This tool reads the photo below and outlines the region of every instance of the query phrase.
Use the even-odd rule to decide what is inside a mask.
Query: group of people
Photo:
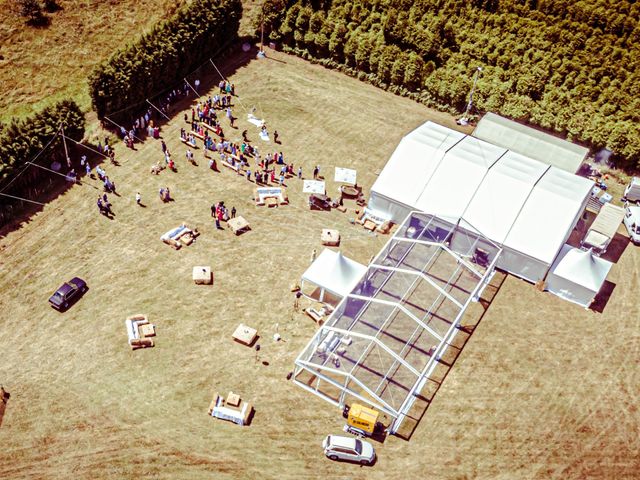
[[[219,153],[221,161],[246,168],[246,178],[260,184],[277,184],[284,186],[285,179],[296,176],[294,163],[286,164],[283,152],[279,151],[266,153],[262,158],[258,148],[252,145],[247,135],[247,129],[242,132],[242,142],[235,143],[226,139],[218,118],[217,111],[222,110],[233,128],[235,119],[232,110],[232,98],[235,94],[235,85],[223,79],[219,84],[219,92],[191,109],[191,123],[186,112],[183,119],[191,126],[191,133],[180,128],[180,138],[188,145],[184,157],[195,165],[195,158],[192,148],[197,148],[196,135],[204,139],[204,153],[211,151]],[[135,140],[145,133],[150,137],[159,138],[159,127],[154,124],[156,113],[151,108],[134,121],[130,131],[120,126],[120,132],[127,147],[132,148]],[[98,199],[99,212],[107,216],[113,215],[112,207],[107,198],[107,193],[115,192],[115,184],[109,178],[101,167],[97,165],[96,170],[97,178],[104,182],[105,194]],[[235,217],[236,211],[235,206],[229,211],[223,201],[211,205],[211,214],[215,221],[216,228],[222,229],[221,222]],[[173,89],[166,98],[159,102],[161,111],[166,114],[173,101],[190,94],[189,87],[185,81],[184,89]],[[164,140],[160,140],[165,166],[159,162],[150,170],[157,175],[165,167],[177,172],[175,163]],[[169,187],[161,187],[158,192],[161,200],[166,203],[172,200]],[[112,158],[113,150],[105,138],[104,152]],[[209,168],[217,171],[216,159],[212,158],[208,161]],[[135,199],[137,204],[143,206],[141,194],[137,191]],[[249,161],[252,157],[255,161],[255,170],[252,175]],[[83,157],[87,173],[91,172],[89,162]],[[297,177],[302,179],[302,166],[297,169]],[[319,175],[319,165],[314,170],[314,179]],[[211,131],[220,138],[216,140],[208,133]],[[274,131],[274,139],[278,144],[278,132]],[[203,123],[212,128],[203,128]]]
[[[236,208],[232,207],[230,214],[228,210],[224,204],[224,200],[219,202],[211,205],[211,216],[214,218],[216,227],[218,229],[223,229],[220,222],[227,221],[231,218],[235,218],[236,214]]]
[[[110,217],[115,216],[111,208],[112,204],[108,201],[107,193],[102,194],[104,195],[98,197],[97,204],[99,211],[99,213],[105,216]]]

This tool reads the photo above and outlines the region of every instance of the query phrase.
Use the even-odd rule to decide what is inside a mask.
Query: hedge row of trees
[[[616,152],[620,167],[640,169],[640,4],[630,0],[573,1],[568,0],[267,0],[264,7],[264,24],[271,40],[280,42],[291,51],[329,66],[337,66],[363,79],[413,98],[433,107],[459,112],[464,111],[476,67],[483,67],[474,96],[474,105],[481,111],[491,111],[552,130],[596,149],[607,147]]]
[[[156,25],[151,32],[145,34],[136,42],[121,49],[95,68],[89,77],[90,93],[94,109],[100,119],[114,112],[144,103],[146,99],[176,84],[197,67],[230,42],[237,38],[239,23],[242,13],[242,5],[240,0],[195,0],[182,6],[171,18]]]
[[[50,106],[30,117],[14,121],[0,130],[0,190],[7,194],[29,197],[28,193],[40,186],[44,179],[50,179],[52,174],[46,171],[28,164],[50,141],[54,139],[42,155],[49,162],[35,161],[47,167],[52,160],[58,160],[64,166],[62,171],[66,172],[67,168],[62,137],[56,134],[62,127],[66,136],[79,142],[83,138],[85,129],[85,121],[84,114],[76,103],[70,100],[66,100]],[[0,203],[4,206],[10,205],[8,200],[5,196]]]

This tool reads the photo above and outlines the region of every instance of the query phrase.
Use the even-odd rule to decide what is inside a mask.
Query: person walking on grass
[[[135,196],[136,202],[139,205],[141,205],[141,196],[140,192],[137,192]]]

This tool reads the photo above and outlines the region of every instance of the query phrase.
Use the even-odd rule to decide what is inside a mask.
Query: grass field
[[[489,292],[494,296],[485,311],[477,304],[465,322],[473,333],[408,441],[393,436],[377,447],[379,460],[371,469],[325,460],[319,446],[324,435],[341,431],[341,412],[285,380],[295,358],[317,328],[310,319],[293,311],[289,287],[308,266],[312,249],[319,248],[320,229],[331,225],[343,233],[343,253],[365,264],[389,237],[372,235],[348,222],[353,214],[309,212],[298,179],[288,180],[291,205],[272,209],[252,205],[253,184],[227,170],[218,173],[207,170],[201,149],[196,151],[197,167],[187,164],[177,131],[184,124],[179,113],[161,131],[177,162],[179,172],[150,176],[149,167],[161,158],[159,141],[148,140],[133,152],[117,145],[118,166],[103,165],[118,186],[119,197],[111,196],[116,219],[99,216],[95,205],[99,184],[90,180],[66,191],[19,227],[2,233],[0,244],[0,353],[0,381],[11,394],[0,429],[0,479],[85,478],[164,478],[168,479],[237,478],[500,478],[636,478],[640,467],[640,416],[637,405],[640,338],[637,330],[640,257],[638,249],[621,242],[623,253],[608,279],[616,285],[602,314],[582,310],[510,276]],[[320,163],[331,196],[337,188],[331,180],[334,166],[356,168],[366,192],[402,136],[428,118],[453,128],[454,119],[294,57],[269,52],[271,59],[246,61],[235,56],[232,78],[245,108],[256,105],[270,128],[280,131],[285,158],[308,173]],[[243,428],[207,417],[206,410],[214,390],[236,392],[255,403],[256,413],[251,426]],[[132,352],[127,345],[123,318],[133,313],[148,313],[158,332],[156,348]],[[85,297],[63,315],[51,309],[46,299],[59,284],[77,274],[91,286]],[[222,200],[250,222],[253,230],[239,237],[214,229],[209,213],[210,204]],[[159,235],[185,221],[197,225],[203,233],[194,244],[177,252],[160,242]],[[231,333],[241,321],[260,329],[260,353],[232,342]],[[210,263],[216,278],[212,288],[192,284],[191,267]],[[238,104],[239,130],[249,127],[250,138],[266,149]],[[176,201],[165,205],[156,196],[160,186],[169,186]],[[136,190],[141,192],[145,208],[135,205]],[[271,341],[277,323],[283,342]]]

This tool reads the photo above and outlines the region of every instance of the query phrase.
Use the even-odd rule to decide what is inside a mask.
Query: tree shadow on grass
[[[425,384],[420,394],[416,396],[416,400],[396,435],[406,441],[410,440],[418,425],[426,413],[439,389],[456,362],[468,341],[486,313],[506,278],[508,273],[496,271],[490,282],[484,290],[477,303],[478,307],[472,312],[468,309],[462,320],[456,336],[444,355],[437,360],[437,365]]]
[[[37,186],[15,190],[9,188],[2,193],[25,199],[21,200],[4,196],[0,197],[0,239],[4,238],[11,232],[18,230],[29,223],[32,217],[43,210],[44,206],[39,204],[47,204],[62,195],[70,188],[75,185],[88,191],[103,193],[103,184],[92,174],[88,176],[80,164],[80,157],[85,155],[90,165],[94,168],[98,165],[108,164],[107,169],[117,166],[101,155],[68,141],[69,156],[71,160],[71,168],[77,172],[77,182],[70,182],[63,176],[70,170],[60,156],[41,157],[47,160],[39,160],[35,163],[41,167],[50,168],[53,161],[61,164],[60,175],[44,170],[33,165],[28,166],[23,175],[33,175],[40,178]],[[90,144],[86,145],[97,151],[97,146]],[[114,192],[114,196],[121,196]],[[0,185],[0,189],[4,186]]]

